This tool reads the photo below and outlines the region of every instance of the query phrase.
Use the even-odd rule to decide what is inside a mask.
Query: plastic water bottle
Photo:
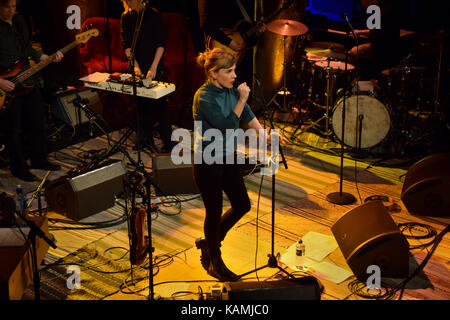
[[[19,183],[16,188],[16,194],[15,203],[16,209],[18,212],[22,214],[24,209],[24,199],[22,186]]]
[[[16,211],[21,214],[24,215],[24,211],[26,207],[26,201],[23,192],[22,186],[19,183],[16,188],[16,196],[15,201]],[[23,220],[20,216],[21,215],[15,215],[17,216],[16,220],[19,225],[21,227],[25,225],[24,221]]]
[[[302,240],[300,238],[296,244],[296,266],[299,271],[306,271],[307,269],[307,267],[305,265],[306,261],[305,260],[305,253],[306,255],[305,249],[305,245]]]
[[[301,256],[304,257],[305,255],[305,245],[302,240],[303,239],[299,239],[296,245],[296,254],[297,256]]]

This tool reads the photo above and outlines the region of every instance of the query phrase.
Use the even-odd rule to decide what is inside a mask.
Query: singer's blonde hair
[[[197,63],[203,67],[206,77],[210,77],[211,71],[217,71],[221,69],[227,69],[231,67],[236,64],[236,59],[234,55],[220,48],[215,48],[212,50],[208,50],[204,52],[199,54],[197,58]]]

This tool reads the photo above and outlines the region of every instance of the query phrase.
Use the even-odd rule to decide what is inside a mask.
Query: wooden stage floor
[[[326,195],[339,190],[340,158],[335,154],[319,150],[338,150],[334,142],[307,134],[299,138],[315,148],[308,148],[301,144],[285,146],[288,169],[280,168],[276,178],[274,253],[283,256],[280,266],[297,277],[314,276],[323,287],[321,300],[361,300],[382,299],[381,293],[393,293],[390,289],[405,280],[381,277],[381,290],[365,290],[365,286],[356,280],[333,236],[331,227],[349,211],[360,206],[367,197],[374,195],[388,196],[394,209],[387,214],[398,224],[415,223],[413,231],[401,230],[404,235],[422,236],[432,229],[438,234],[447,227],[450,219],[413,216],[406,209],[400,198],[403,180],[412,163],[395,158],[377,162],[376,158],[358,159],[345,158],[343,190],[355,196],[357,202],[351,205],[334,205],[326,200]],[[147,300],[149,292],[148,260],[141,266],[130,267],[128,256],[129,243],[126,222],[118,220],[123,216],[123,207],[117,206],[82,220],[90,225],[66,224],[62,216],[48,211],[49,231],[56,237],[58,249],[49,249],[41,268],[41,298],[47,300]],[[168,199],[154,198],[153,202],[158,205],[159,211],[153,215],[152,230],[155,263],[153,269],[155,298],[178,300],[197,300],[221,284],[207,274],[200,264],[200,251],[195,248],[194,240],[202,234],[204,212],[202,202],[198,195],[178,196],[178,205],[160,203]],[[271,177],[253,173],[245,178],[252,204],[252,210],[231,230],[222,244],[222,255],[227,266],[237,274],[242,274],[267,264],[272,245]],[[390,298],[408,300],[450,300],[450,235],[446,234],[437,246],[424,268],[407,283],[403,290],[397,290]],[[98,137],[50,154],[52,160],[61,164],[64,169],[49,176],[50,181],[80,163],[81,154],[108,147],[106,137]],[[312,253],[319,249],[328,250],[318,261],[307,254],[309,268],[299,271],[290,261],[292,257],[289,248],[301,237],[309,238],[306,251]],[[409,273],[413,273],[431,251],[432,245],[416,246],[430,242],[433,238],[417,239],[409,238]],[[278,268],[266,268],[247,275],[240,281],[278,281],[283,274]],[[81,288],[69,290],[67,286],[67,268],[71,265],[78,265],[81,271]],[[6,169],[1,169],[1,190],[12,194],[18,181],[10,176]],[[371,229],[370,225],[359,222],[349,228],[348,233]],[[141,152],[146,169],[151,170],[150,153]],[[33,288],[31,284],[24,292],[23,300],[33,299]],[[138,155],[131,148],[133,144],[131,139],[124,144],[134,158]],[[25,192],[32,192],[37,185],[24,183]],[[95,227],[113,219],[120,222],[115,225]],[[123,132],[112,133],[112,139],[117,140]],[[114,158],[126,160],[122,154],[115,154]],[[42,177],[46,172],[33,171]],[[227,209],[229,202],[223,203]]]

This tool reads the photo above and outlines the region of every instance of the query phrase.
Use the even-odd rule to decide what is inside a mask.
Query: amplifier
[[[163,195],[190,194],[198,194],[199,191],[193,177],[192,164],[183,164],[177,165],[173,164],[170,154],[154,154],[152,157],[152,176],[155,184],[159,187],[155,188],[156,194],[160,196]]]
[[[116,162],[81,174],[74,177],[64,176],[51,181],[45,189],[45,194],[49,209],[57,213],[62,214],[71,219],[75,220],[79,220],[113,207],[115,203],[115,195],[124,191],[124,179],[126,172],[125,168],[122,162]]]
[[[323,288],[317,279],[311,276],[298,277],[300,278],[258,282],[260,281],[238,282],[226,282],[223,284],[222,295],[222,300],[320,300]]]
[[[89,120],[84,111],[74,104],[74,100],[78,97],[87,101],[87,106],[95,113],[101,115],[103,111],[103,107],[99,96],[97,92],[91,89],[82,90],[81,91],[73,90],[63,93],[59,95],[52,101],[51,105],[51,109],[53,116],[63,122],[72,126],[82,125],[83,124],[89,122]]]

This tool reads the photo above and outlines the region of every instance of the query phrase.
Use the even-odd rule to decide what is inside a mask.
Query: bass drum
[[[364,149],[374,147],[387,138],[393,123],[391,110],[389,105],[384,99],[375,97],[374,93],[361,93],[345,97],[345,123],[344,144],[354,148]],[[338,101],[334,107],[331,120],[333,132],[340,141],[342,140],[342,114],[344,102],[342,96]]]

